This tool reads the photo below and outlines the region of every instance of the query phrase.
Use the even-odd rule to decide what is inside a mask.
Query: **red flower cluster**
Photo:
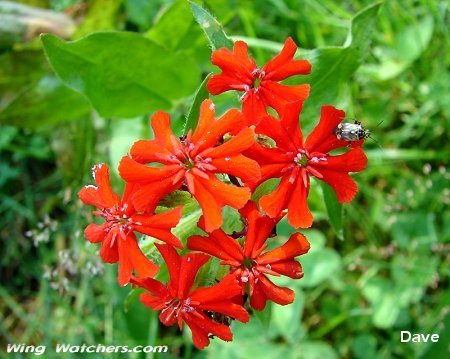
[[[122,199],[112,191],[107,164],[99,164],[92,169],[96,185],[85,186],[79,193],[79,197],[85,204],[97,207],[94,215],[105,218],[103,224],[89,224],[84,231],[89,242],[102,243],[100,254],[105,263],[119,263],[118,282],[122,285],[130,283],[146,290],[140,297],[142,304],[160,312],[160,321],[168,327],[177,323],[181,330],[183,321],[190,327],[194,344],[201,349],[208,345],[212,335],[228,341],[232,339],[228,317],[247,323],[249,316],[246,307],[263,310],[269,300],[282,306],[293,302],[295,294],[290,288],[276,286],[268,277],[281,275],[296,279],[303,278],[303,269],[295,258],[308,252],[310,246],[304,234],[296,233],[279,246],[270,238],[276,236],[276,224],[287,214],[288,222],[295,228],[311,226],[313,220],[307,201],[312,176],[325,182],[335,190],[338,200],[343,203],[351,201],[358,189],[348,173],[364,170],[367,160],[359,142],[349,147],[347,142],[337,139],[334,129],[345,118],[345,113],[330,106],[323,106],[319,124],[304,141],[299,121],[302,104],[309,94],[309,85],[288,86],[278,82],[294,75],[309,74],[311,67],[306,60],[293,60],[297,47],[289,37],[280,53],[260,69],[248,55],[247,44],[237,41],[232,50],[220,49],[213,53],[212,62],[222,69],[222,73],[212,76],[206,85],[210,93],[216,95],[229,90],[242,91],[242,112],[233,108],[217,119],[212,100],[203,100],[196,129],[176,138],[171,129],[169,114],[157,111],[150,120],[154,135],[153,140],[140,140],[133,144],[129,154],[121,159],[118,172],[126,183]],[[203,214],[197,225],[206,235],[191,235],[184,244],[171,231],[179,222],[182,215],[182,206],[162,212],[157,207],[165,196],[176,190],[187,191],[195,199]],[[165,284],[153,278],[158,272],[158,266],[150,261],[140,248],[136,233],[141,233],[166,243],[156,244],[171,277]],[[213,286],[203,287],[196,273],[209,262],[210,256],[219,258],[228,273]],[[229,205],[239,211],[243,224],[242,230],[228,235],[223,228],[222,208]],[[263,195],[257,204],[249,199],[259,185],[270,178],[282,178],[274,192]],[[269,115],[267,107],[273,108],[278,114],[279,119]],[[186,248],[192,251],[182,256],[176,251]],[[337,155],[329,153],[339,148],[345,152]],[[259,139],[263,136],[271,138],[263,144]],[[275,145],[267,145],[272,139]]]

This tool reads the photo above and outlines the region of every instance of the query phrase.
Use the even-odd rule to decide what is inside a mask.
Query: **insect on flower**
[[[355,122],[353,123],[342,122],[333,130],[333,134],[340,140],[349,141],[349,142],[362,140],[370,137],[370,130],[366,129],[362,126],[361,122],[355,120]]]

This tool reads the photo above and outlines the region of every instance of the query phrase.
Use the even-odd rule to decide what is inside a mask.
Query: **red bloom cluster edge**
[[[184,322],[190,328],[194,345],[200,349],[208,345],[212,336],[227,341],[232,341],[229,318],[247,322],[250,318],[247,309],[264,310],[268,300],[281,305],[293,303],[296,294],[290,289],[271,282],[270,276],[300,279],[304,274],[297,257],[309,252],[310,244],[303,234],[295,233],[281,246],[275,247],[271,240],[276,234],[276,225],[285,216],[294,228],[309,228],[314,221],[307,202],[312,177],[325,182],[332,187],[341,203],[350,202],[359,189],[348,173],[362,171],[366,165],[367,159],[362,149],[363,140],[351,144],[337,138],[333,131],[345,117],[345,113],[329,105],[323,106],[318,124],[304,140],[299,119],[302,107],[309,94],[310,86],[306,84],[289,86],[279,82],[293,76],[310,74],[311,66],[308,61],[293,59],[298,46],[288,37],[281,52],[261,68],[249,57],[247,43],[236,41],[232,50],[223,48],[213,52],[212,63],[221,69],[221,73],[211,76],[207,84],[208,91],[214,96],[230,90],[241,92],[242,110],[232,109],[216,119],[214,103],[208,99],[202,102],[196,129],[176,138],[171,129],[169,115],[160,110],[151,117],[154,139],[136,141],[119,165],[119,174],[126,184],[122,197],[112,191],[107,164],[95,165],[92,172],[95,184],[83,187],[78,194],[83,203],[98,208],[93,214],[104,219],[104,224],[90,223],[85,230],[85,236],[91,243],[101,243],[100,256],[106,263],[118,263],[118,281],[121,286],[130,283],[145,290],[140,299],[144,305],[160,313],[159,318],[165,326],[178,325],[181,331]],[[163,212],[155,212],[164,197],[176,190],[188,191],[203,211],[198,226],[206,235],[191,235],[184,244],[172,232],[182,217],[182,205]],[[170,279],[166,284],[154,279],[160,268],[141,251],[136,233],[146,235],[165,243],[154,243],[169,271]],[[198,286],[196,279],[200,268],[212,258],[218,258],[226,273],[215,285],[207,287]],[[229,205],[239,211],[244,226],[240,232],[226,233],[223,228],[222,208]],[[276,189],[254,202],[250,198],[259,185],[272,178],[281,179]],[[344,149],[342,154],[331,154],[335,149]],[[272,108],[277,116],[271,115],[267,108]],[[181,256],[176,249],[185,251]]]

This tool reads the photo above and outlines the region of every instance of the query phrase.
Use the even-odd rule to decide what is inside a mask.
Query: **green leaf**
[[[324,358],[331,359],[338,359],[339,357],[335,350],[330,345],[325,342],[317,341],[310,341],[306,342],[302,342],[297,345],[295,351],[299,355],[295,357],[301,359],[320,359]]]
[[[98,31],[115,30],[117,27],[117,20],[122,0],[93,0],[90,4],[86,15],[76,31],[74,37],[77,38],[85,35],[91,32]]]
[[[160,8],[165,2],[165,0],[155,0],[151,1],[145,0],[124,0],[124,7],[125,7],[128,20],[139,26],[143,29],[147,29],[152,23],[154,17]]]
[[[355,16],[352,21],[349,33],[346,40],[345,47],[351,47],[359,52],[358,59],[361,60],[367,53],[368,48],[370,44],[371,35],[372,31],[376,24],[378,16],[379,11],[382,4],[383,3],[379,2],[368,6],[361,11],[357,14]]]
[[[185,122],[183,133],[186,134],[190,130],[195,130],[199,119],[200,109],[201,104],[204,100],[209,98],[209,93],[207,89],[206,90],[206,85],[208,81],[212,74],[210,72],[205,78],[201,84],[197,89],[194,95],[194,97]]]
[[[261,326],[266,330],[268,330],[271,322],[272,315],[274,304],[273,306],[271,301],[267,301],[266,306],[263,311],[255,310],[253,314],[257,317],[260,322]]]
[[[373,277],[364,283],[362,290],[363,295],[371,304],[373,311],[372,318],[373,324],[379,328],[383,328],[384,329],[392,327],[395,323],[400,313],[401,309],[398,299],[398,294],[394,287],[393,283],[389,280],[379,277]]]
[[[190,16],[189,4],[184,0],[175,0],[159,18],[157,23],[145,34],[146,37],[153,40],[162,46],[172,50],[177,50],[183,40],[188,34],[194,24],[194,19]]]
[[[326,205],[328,215],[331,224],[338,238],[342,240],[344,239],[343,234],[343,217],[342,204],[338,202],[336,194],[332,188],[326,183],[322,181],[320,181],[323,193],[324,200]]]
[[[256,188],[252,195],[251,200],[255,202],[258,202],[261,197],[274,191],[277,187],[280,181],[278,178],[274,178],[266,181]]]
[[[125,312],[128,312],[129,309],[131,304],[137,300],[138,300],[140,294],[144,292],[144,290],[143,289],[138,287],[139,288],[135,288],[131,289],[123,303]]]
[[[195,64],[184,56],[172,53],[139,34],[124,32],[101,32],[92,34],[73,42],[66,42],[52,35],[43,35],[42,39],[47,57],[52,67],[65,84],[75,90],[85,95],[102,117],[114,117],[125,118],[134,117],[156,109],[168,110],[172,105],[171,101],[187,96],[194,91],[199,77],[199,71]]]
[[[0,113],[0,123],[4,123],[12,125],[34,129],[51,124],[78,119],[89,112],[91,107],[87,100],[71,89],[64,86],[56,76],[50,74],[45,76],[38,82],[26,88],[10,101]]]
[[[312,90],[308,99],[305,103],[305,108],[302,114],[302,118],[317,118],[321,108],[325,104],[337,104],[337,100],[342,93],[352,75],[356,72],[368,50],[371,36],[380,6],[379,2],[364,9],[353,18],[350,31],[344,46],[340,47],[326,47],[313,50],[308,52],[300,51],[302,57],[310,61],[312,66],[311,74],[307,76],[303,76],[298,80],[290,80],[286,82],[289,84],[306,83],[311,85]]]
[[[390,46],[382,48],[379,50],[377,65],[373,64],[367,65],[363,68],[366,72],[375,78],[380,81],[385,81],[394,78],[400,74],[417,60],[428,47],[433,36],[434,26],[434,21],[431,16],[427,16],[411,25],[406,27],[393,36],[393,42]]]
[[[190,7],[195,19],[203,30],[210,43],[212,47],[212,50],[216,50],[220,48],[225,47],[231,49],[233,46],[233,42],[225,33],[222,26],[209,12],[199,5],[193,2],[189,1]]]
[[[312,249],[308,254],[301,257],[300,260],[303,268],[304,276],[298,283],[299,286],[304,287],[314,287],[326,280],[336,276],[341,266],[341,259],[337,252],[328,248],[324,248],[316,250]]]
[[[359,334],[354,340],[351,347],[355,358],[360,359],[375,359],[379,357],[376,349],[377,345],[377,341],[375,336],[367,334]]]
[[[295,299],[293,303],[287,306],[272,305],[272,312],[270,324],[270,329],[269,333],[272,338],[278,338],[280,335],[290,343],[293,344],[297,343],[302,337],[305,334],[301,327],[301,321],[305,300],[304,295],[301,289],[297,287],[293,287],[292,289],[295,293]]]
[[[38,128],[50,124],[77,119],[89,112],[91,107],[88,101],[82,96],[63,85],[61,81],[54,75],[46,61],[42,51],[14,51],[0,56],[0,123],[29,128]]]
[[[110,166],[118,176],[118,165],[123,156],[125,156],[129,151],[133,143],[141,138],[142,138],[143,126],[143,122],[141,116],[136,118],[126,119],[118,119],[114,120],[114,124],[112,127],[112,131],[109,146]]]

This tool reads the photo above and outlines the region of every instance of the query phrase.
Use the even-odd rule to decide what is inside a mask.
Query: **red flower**
[[[131,149],[131,158],[127,156],[123,158],[119,166],[119,171],[122,178],[128,182],[137,183],[141,186],[133,197],[133,203],[138,210],[148,210],[154,208],[162,196],[185,185],[191,194],[197,199],[205,216],[206,229],[210,231],[220,227],[222,223],[222,207],[226,205],[236,208],[243,207],[250,197],[250,189],[246,187],[237,187],[226,184],[216,177],[217,172],[240,177],[244,182],[258,180],[260,176],[260,169],[256,162],[242,155],[241,152],[254,144],[254,132],[249,128],[244,128],[234,137],[222,144],[217,145],[225,134],[243,127],[242,115],[238,110],[232,109],[218,119],[214,119],[214,106],[211,100],[205,100],[201,106],[199,123],[194,133],[189,132],[184,138],[179,139],[174,136],[170,128],[170,120],[169,115],[161,111],[156,113],[152,119],[152,125],[155,136],[155,140],[142,140],[135,143]],[[147,163],[157,163],[163,165],[158,167],[143,165]]]
[[[171,326],[177,323],[181,331],[183,321],[190,327],[194,344],[197,348],[201,349],[210,344],[209,333],[227,341],[232,341],[232,334],[230,329],[227,325],[215,322],[208,316],[206,312],[220,313],[246,323],[249,319],[249,315],[241,305],[232,302],[232,298],[240,294],[240,287],[235,278],[230,276],[223,278],[221,282],[211,287],[198,287],[195,291],[191,289],[199,268],[207,262],[210,257],[201,253],[190,253],[182,258],[171,245],[156,244],[168,267],[170,279],[166,286],[160,282],[151,278],[132,278],[131,282],[145,289],[149,292],[141,294],[140,299],[143,304],[157,311],[161,311],[159,318],[164,325]]]
[[[212,63],[221,68],[222,73],[211,77],[207,84],[208,91],[212,94],[217,95],[230,90],[244,91],[241,99],[243,103],[242,110],[249,124],[257,124],[261,116],[267,115],[266,106],[273,107],[279,114],[287,103],[300,100],[305,100],[309,94],[310,86],[306,84],[294,86],[281,85],[279,82],[293,75],[310,74],[311,64],[305,60],[293,60],[297,47],[292,39],[288,37],[281,52],[261,69],[258,68],[254,60],[249,57],[247,43],[240,41],[236,41],[232,51],[222,48],[212,53]]]
[[[292,103],[287,105],[280,121],[270,116],[265,116],[254,131],[271,137],[276,142],[277,148],[268,148],[256,144],[246,152],[246,155],[257,160],[261,167],[262,175],[259,184],[270,178],[281,177],[281,182],[275,191],[262,197],[259,202],[262,209],[272,218],[278,216],[282,210],[288,208],[288,221],[295,228],[306,228],[312,225],[313,218],[307,203],[311,176],[328,183],[335,190],[339,202],[343,203],[350,202],[358,191],[357,185],[348,173],[361,171],[366,167],[367,159],[361,147],[352,148],[343,154],[333,156],[328,153],[332,150],[341,147],[346,147],[347,142],[337,139],[333,132],[334,128],[345,118],[345,112],[330,106],[323,106],[319,123],[304,142],[298,118],[301,110],[301,103]]]
[[[177,225],[181,217],[182,206],[161,214],[154,215],[150,214],[138,214],[130,203],[130,199],[134,186],[127,185],[122,199],[112,191],[109,179],[109,170],[107,164],[100,164],[93,167],[93,176],[97,186],[90,185],[82,188],[77,195],[87,205],[93,205],[100,210],[93,213],[105,219],[105,223],[101,225],[90,223],[85,230],[85,236],[92,243],[102,242],[100,253],[103,260],[108,263],[115,263],[119,261],[119,268],[118,281],[120,285],[125,285],[129,282],[133,269],[141,276],[152,277],[157,273],[158,267],[146,258],[139,247],[134,231],[149,235],[183,249],[181,242],[171,233],[170,229]]]
[[[267,278],[267,274],[278,276],[283,275],[296,279],[303,277],[302,266],[295,260],[296,256],[307,253],[310,247],[306,238],[300,233],[293,234],[285,244],[272,250],[266,251],[267,246],[266,241],[282,215],[275,219],[260,214],[254,202],[249,202],[240,212],[247,223],[247,231],[243,248],[236,239],[229,236],[221,229],[213,231],[206,237],[195,235],[188,239],[187,245],[188,249],[201,251],[222,259],[222,264],[231,266],[231,272],[240,282],[242,294],[244,294],[248,283],[251,306],[258,310],[263,310],[268,299],[282,305],[292,303],[296,294],[288,288],[277,286]],[[199,227],[204,229],[202,218],[199,223]]]

